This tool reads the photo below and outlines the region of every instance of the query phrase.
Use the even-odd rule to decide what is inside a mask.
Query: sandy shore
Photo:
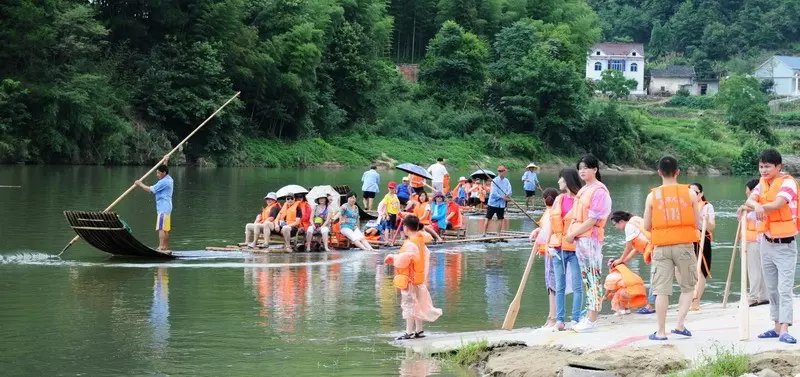
[[[424,339],[394,343],[398,346],[409,348],[418,353],[431,354],[452,351],[467,343],[485,340],[491,345],[513,344],[492,349],[483,359],[481,367],[485,374],[501,376],[550,375],[564,375],[566,365],[599,370],[613,370],[615,375],[660,375],[669,371],[687,367],[704,355],[711,356],[720,348],[753,355],[751,362],[761,362],[763,369],[769,367],[780,374],[793,376],[800,373],[800,345],[791,345],[779,342],[775,339],[758,339],[756,335],[770,328],[768,305],[750,308],[750,339],[739,341],[738,303],[733,302],[724,310],[721,304],[704,304],[699,312],[689,312],[686,325],[693,334],[691,338],[673,335],[663,342],[650,341],[647,337],[656,330],[655,314],[649,315],[602,316],[597,332],[579,334],[571,331],[554,332],[548,329],[522,328],[509,331],[500,330],[431,335]],[[668,313],[667,324],[668,332],[676,323],[677,309],[672,307]],[[794,313],[800,313],[800,296],[794,299]],[[795,329],[795,336],[800,335]]]

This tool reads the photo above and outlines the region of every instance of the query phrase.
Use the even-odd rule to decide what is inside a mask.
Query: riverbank
[[[485,341],[488,347],[472,367],[479,369],[481,374],[496,376],[555,375],[574,369],[609,371],[614,374],[596,374],[600,376],[620,375],[625,376],[661,375],[699,366],[705,360],[722,350],[728,353],[750,355],[750,373],[770,368],[780,374],[793,376],[800,373],[800,350],[798,346],[781,343],[774,339],[758,339],[757,334],[769,329],[769,306],[750,307],[750,340],[740,342],[738,328],[739,324],[737,303],[733,303],[723,310],[722,304],[704,304],[699,312],[690,312],[686,326],[694,334],[690,339],[672,334],[669,340],[661,343],[652,341],[646,337],[655,330],[655,315],[602,316],[599,330],[593,333],[555,332],[546,329],[524,328],[507,331],[501,330],[446,334],[431,334],[425,339],[394,343],[422,354],[439,354],[451,352],[467,344]],[[673,306],[667,316],[668,329],[676,323],[677,312]],[[800,310],[800,297],[795,297],[794,310]]]

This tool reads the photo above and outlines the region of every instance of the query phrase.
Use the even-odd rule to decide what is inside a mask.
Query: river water
[[[406,354],[389,343],[403,328],[398,297],[392,285],[390,272],[382,263],[383,255],[353,251],[313,254],[253,256],[203,251],[206,246],[231,244],[243,240],[243,226],[258,214],[263,195],[284,185],[348,184],[358,190],[361,170],[225,168],[172,168],[175,185],[171,248],[183,257],[174,261],[158,263],[112,258],[80,241],[59,259],[52,258],[74,236],[61,211],[103,209],[146,170],[139,167],[53,166],[1,166],[0,185],[18,185],[22,188],[0,188],[0,365],[3,375],[410,375],[468,375],[458,367]],[[426,328],[434,334],[499,328],[522,275],[531,247],[524,242],[434,248],[429,286],[436,306],[444,310],[444,316]],[[720,301],[735,231],[735,207],[742,202],[745,177],[693,177],[705,186],[708,199],[716,206],[718,227],[715,237],[712,271],[704,301]],[[137,189],[115,209],[130,225],[135,236],[147,244],[155,245],[153,196]],[[659,184],[658,176],[605,176],[615,207],[641,214],[647,190]],[[542,279],[542,263],[538,262],[528,283],[516,327],[540,326],[547,317],[547,301]],[[604,253],[608,257],[620,254],[623,236],[609,225]],[[510,221],[511,230],[532,230],[533,222],[517,218]],[[513,172],[514,196],[521,201],[521,172]],[[381,172],[382,182],[401,178],[399,172]],[[555,186],[555,176],[544,173],[541,186]],[[638,260],[631,267],[648,277],[648,267]],[[481,219],[471,218],[468,227],[476,233]],[[738,301],[737,292],[729,300]]]

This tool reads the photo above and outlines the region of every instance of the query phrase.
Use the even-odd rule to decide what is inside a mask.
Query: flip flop
[[[682,330],[673,329],[671,332],[671,333],[684,336],[687,337],[691,337],[692,335],[692,334],[688,329],[684,328],[684,330],[680,331]]]
[[[423,338],[427,336],[425,335],[424,334],[424,329],[423,331],[415,332],[413,335],[414,338]]]
[[[797,340],[792,336],[788,333],[784,333],[780,335],[779,340],[779,341],[784,343],[793,344],[797,343]]]
[[[404,334],[394,339],[397,340],[408,340],[413,338],[414,336],[414,334],[404,333]]]
[[[648,336],[648,339],[655,341],[665,341],[669,339],[666,337],[658,337],[656,331]]]
[[[648,309],[647,307],[643,307],[636,311],[637,314],[641,314],[645,315],[647,314],[651,314],[655,313],[655,310],[653,309]]]
[[[760,338],[764,339],[767,338],[779,338],[780,335],[775,331],[773,330],[769,330],[765,332],[758,335],[757,337]]]

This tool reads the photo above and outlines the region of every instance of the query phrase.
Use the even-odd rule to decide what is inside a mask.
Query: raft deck
[[[117,256],[169,259],[174,258],[170,253],[155,250],[143,244],[135,238],[116,213],[112,212],[70,211],[64,211],[65,216],[73,230],[83,239],[96,248],[107,253]]]

